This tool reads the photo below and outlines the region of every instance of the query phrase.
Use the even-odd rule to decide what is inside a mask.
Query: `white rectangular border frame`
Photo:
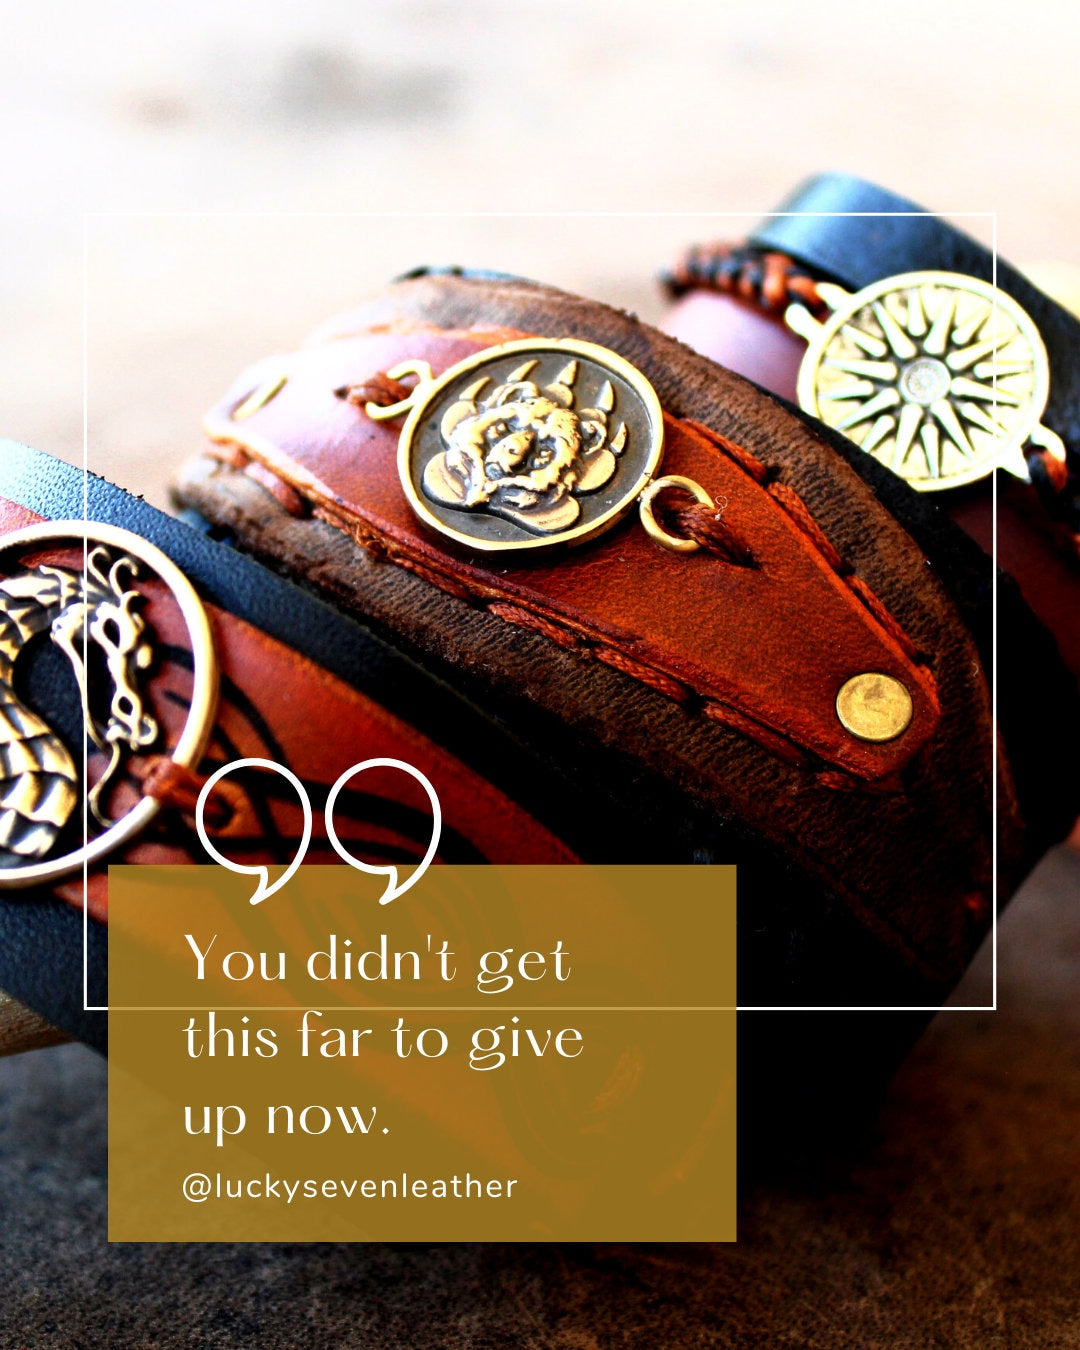
[[[874,218],[913,215],[947,219],[982,219],[991,222],[992,288],[996,294],[998,267],[997,212],[783,212],[754,210],[713,212],[689,211],[641,212],[233,212],[84,212],[82,218],[83,403],[82,416],[83,454],[83,528],[88,527],[89,444],[89,221],[93,219],[260,219],[271,218],[306,219],[447,219],[564,219],[587,218],[618,219],[636,218],[693,219],[759,219],[792,216],[842,216]],[[998,491],[996,474],[992,474],[992,596],[991,607],[992,817],[995,823],[992,839],[991,1004],[897,1005],[736,1005],[741,1012],[977,1012],[998,1011],[998,841],[997,832],[998,792],[997,681],[998,615],[997,559],[998,555]],[[83,1011],[109,1012],[108,1005],[89,1004],[88,909],[83,899]],[[88,800],[83,792],[83,840],[88,841]],[[83,781],[85,786],[88,751],[83,739]],[[997,381],[995,350],[993,380],[995,417]],[[88,862],[83,860],[84,898],[88,881]],[[84,566],[89,536],[84,535]]]

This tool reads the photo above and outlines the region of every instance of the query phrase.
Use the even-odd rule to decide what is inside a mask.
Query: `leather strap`
[[[569,863],[577,856],[565,842],[492,782],[357,684],[411,707],[455,739],[474,738],[506,773],[542,792],[547,816],[571,837],[586,813],[571,784],[556,780],[488,719],[362,629],[305,593],[100,480],[91,480],[87,518],[133,527],[185,564],[206,597],[223,681],[214,734],[198,776],[184,785],[143,771],[122,789],[121,811],[138,797],[139,783],[171,805],[128,847],[111,855],[106,862],[165,863],[206,860],[190,820],[191,790],[219,765],[243,757],[264,757],[289,767],[306,785],[314,810],[316,833],[307,858],[313,862],[337,862],[324,836],[320,810],[337,775],[365,758],[399,758],[422,771],[438,791],[445,818],[437,862]],[[47,891],[7,892],[0,899],[0,986],[82,1040],[104,1045],[102,1020],[82,1010],[82,882],[79,878]],[[341,794],[335,820],[343,843],[368,860],[394,862],[420,861],[429,837],[428,806],[408,776],[389,771]],[[257,774],[239,781],[228,818],[216,825],[218,849],[243,862],[291,861],[300,833],[300,806],[290,786],[277,775]],[[76,470],[10,442],[0,447],[0,495],[0,527],[0,533],[46,518],[80,513],[82,478]],[[141,583],[160,661],[146,690],[155,716],[167,736],[184,720],[191,687],[186,628],[163,586]],[[100,922],[88,924],[90,1003],[104,1003],[104,935]],[[347,681],[226,607],[229,600],[298,644],[307,641],[352,678]],[[90,874],[86,908],[96,922],[107,916],[106,873],[102,865]],[[71,563],[70,550],[60,547],[52,554],[35,551],[35,562]],[[161,768],[136,759],[133,770]]]
[[[1067,470],[1075,483],[1080,467],[1080,321],[1009,264],[960,229],[914,203],[855,176],[825,173],[805,181],[749,237],[753,247],[786,255],[803,268],[854,291],[889,276],[917,270],[943,270],[966,274],[998,286],[1022,306],[1038,329],[1046,347],[1050,366],[1049,400],[1042,420],[1065,441]],[[1062,498],[1064,483],[1051,481],[1055,468],[1043,457],[1033,457],[1030,469],[1043,498],[1057,504],[1051,507],[1075,531],[1080,529],[1080,498],[1075,487]]]
[[[928,499],[917,495],[850,442],[629,315],[539,284],[442,273],[395,284],[322,327],[305,348],[343,347],[358,336],[499,326],[517,333],[570,334],[620,353],[648,378],[669,415],[710,427],[767,465],[772,479],[793,488],[841,554],[852,562],[933,663],[942,709],[940,727],[905,774],[905,794],[890,798],[838,791],[753,740],[629,675],[558,644],[556,635],[510,625],[467,593],[460,598],[432,586],[427,577],[377,559],[293,488],[271,493],[246,456],[214,445],[186,468],[179,496],[251,551],[386,630],[536,745],[549,746],[589,789],[594,809],[613,799],[632,826],[606,856],[661,861],[713,861],[739,864],[739,1001],[751,1004],[933,1004],[956,978],[987,929],[991,908],[990,706],[987,688],[994,607],[1000,625],[998,835],[1000,898],[1075,813],[1076,699],[1048,641],[1006,579],[995,596],[990,561]],[[783,1089],[802,1070],[811,1102],[821,1085],[822,1061],[855,1026],[867,1029],[867,1042],[838,1076],[841,1083],[865,1082],[867,1067],[881,1058],[887,1018],[814,1015],[794,1056],[791,1051],[799,1017],[755,1013],[746,1019],[745,1033],[775,1038],[756,1055]],[[323,382],[308,408],[297,407],[295,434],[332,457],[341,399],[328,423]],[[229,399],[239,402],[275,365],[271,361],[237,381]],[[348,371],[340,384],[364,382],[373,369]],[[791,1118],[787,1099],[776,1119]]]
[[[939,714],[935,680],[903,631],[862,579],[851,573],[793,490],[771,479],[764,466],[734,443],[693,421],[666,416],[663,473],[693,478],[723,510],[723,525],[749,546],[749,558],[733,559],[729,550],[678,555],[655,545],[633,519],[580,550],[520,563],[452,550],[419,523],[402,493],[396,463],[399,424],[374,421],[341,392],[407,359],[428,361],[437,375],[474,352],[524,334],[503,329],[447,330],[413,325],[402,331],[380,331],[314,347],[273,363],[271,385],[286,376],[277,394],[240,420],[232,416],[269,372],[270,364],[248,373],[207,417],[207,431],[231,463],[253,463],[260,476],[269,470],[325,518],[377,554],[498,615],[612,666],[745,733],[789,761],[822,768],[847,785],[898,786],[897,776],[933,733]],[[859,672],[883,672],[905,684],[915,705],[911,725],[897,740],[874,744],[848,734],[836,715],[836,695],[846,681]]]

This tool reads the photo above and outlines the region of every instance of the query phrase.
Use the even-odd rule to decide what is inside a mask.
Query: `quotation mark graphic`
[[[235,873],[256,876],[259,881],[250,899],[252,905],[258,904],[285,886],[300,866],[309,848],[313,830],[313,814],[310,800],[302,781],[285,766],[264,758],[252,757],[230,762],[214,772],[201,788],[195,811],[195,823],[199,838],[206,852],[220,865]],[[386,905],[412,887],[427,870],[437,851],[442,829],[441,805],[433,785],[421,771],[406,762],[391,758],[373,758],[354,765],[341,774],[330,790],[325,807],[326,836],[339,857],[350,866],[365,873],[386,876],[387,884],[378,904]],[[270,883],[268,866],[260,864],[242,864],[226,857],[216,849],[206,833],[204,814],[207,801],[215,785],[224,777],[244,768],[260,768],[282,774],[296,790],[303,811],[304,823],[302,835],[296,854],[282,875]],[[345,786],[361,773],[376,768],[396,769],[413,777],[423,788],[429,800],[432,814],[432,832],[427,848],[418,867],[401,883],[397,866],[367,863],[351,854],[339,840],[333,818],[338,797]]]
[[[366,873],[387,876],[387,885],[379,903],[384,906],[409,889],[427,869],[435,855],[441,834],[442,815],[440,802],[433,786],[424,774],[413,766],[394,758],[375,758],[360,763],[347,770],[337,779],[328,796],[325,811],[325,820],[328,839],[336,852],[347,864]],[[417,780],[426,792],[432,810],[432,832],[429,844],[419,865],[404,882],[399,884],[397,867],[391,865],[378,865],[366,863],[350,854],[340,842],[333,821],[333,815],[338,795],[347,783],[360,773],[373,768],[394,768],[405,772]]]

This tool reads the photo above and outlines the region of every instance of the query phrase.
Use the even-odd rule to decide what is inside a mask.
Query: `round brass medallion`
[[[0,536],[0,889],[24,887],[57,880],[99,861],[143,830],[160,808],[156,800],[143,796],[117,819],[110,818],[104,788],[132,755],[164,753],[185,769],[197,767],[212,731],[219,676],[208,618],[198,595],[176,565],[159,549],[126,529],[92,522],[64,521],[25,527]],[[144,683],[156,659],[156,637],[143,612],[142,581],[152,577],[164,584],[178,607],[189,635],[193,684],[185,723],[172,744],[165,744]],[[51,644],[70,665],[83,710],[78,738],[63,734],[26,695],[16,667],[37,644]],[[85,781],[87,754],[93,752],[107,765],[92,785]],[[81,816],[83,842],[63,850]]]
[[[938,490],[974,482],[1000,466],[1027,477],[1023,446],[1037,431],[1049,392],[1049,368],[1044,344],[1031,318],[1009,295],[975,278],[943,272],[915,272],[887,278],[852,295],[835,286],[821,285],[818,290],[834,312],[820,325],[789,314],[789,321],[808,337],[809,346],[799,371],[798,398],[803,408],[846,435],[919,490]]]
[[[663,414],[652,386],[628,361],[601,346],[573,339],[527,339],[494,346],[456,365],[432,382],[419,385],[399,440],[398,465],[403,488],[413,509],[431,528],[472,549],[487,551],[533,549],[584,541],[611,527],[630,509],[659,466],[663,448]]]

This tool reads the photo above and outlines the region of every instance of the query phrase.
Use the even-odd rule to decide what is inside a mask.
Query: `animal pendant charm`
[[[657,472],[663,449],[663,417],[655,392],[639,371],[614,352],[581,340],[535,338],[500,344],[457,364],[436,379],[424,363],[406,363],[419,382],[406,403],[389,407],[367,406],[368,416],[384,421],[409,412],[400,436],[398,468],[403,488],[414,511],[432,528],[468,547],[483,550],[521,550],[588,540],[607,529],[627,513]]]

